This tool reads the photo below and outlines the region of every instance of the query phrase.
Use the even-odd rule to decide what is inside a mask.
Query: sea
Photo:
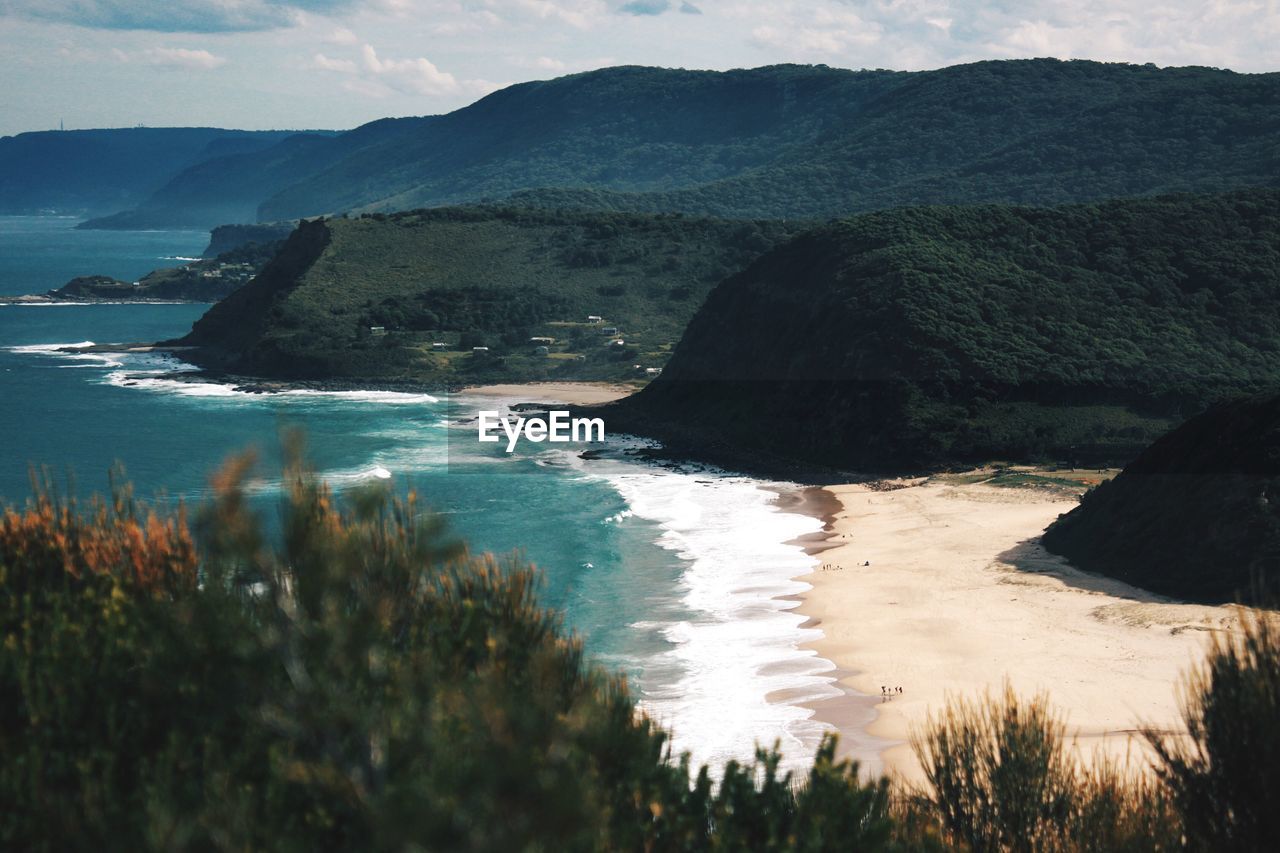
[[[210,497],[209,475],[228,457],[251,449],[259,458],[254,503],[268,521],[279,510],[281,434],[296,427],[305,431],[309,460],[337,492],[383,478],[449,518],[453,531],[478,551],[520,555],[543,573],[542,602],[560,612],[596,662],[625,673],[645,710],[671,731],[676,752],[690,751],[694,765],[752,758],[756,744],[781,747],[786,768],[806,767],[824,730],[806,704],[839,695],[832,665],[802,646],[819,635],[792,609],[808,585],[793,579],[811,569],[815,560],[789,541],[822,527],[816,519],[778,509],[776,485],[701,467],[670,468],[628,457],[638,438],[608,436],[605,458],[583,459],[580,446],[523,443],[514,453],[475,440],[476,408],[496,408],[494,400],[375,391],[250,394],[214,383],[174,381],[168,374],[185,367],[168,355],[76,352],[93,343],[146,342],[181,336],[209,306],[190,304],[0,304],[0,502],[19,506],[30,496],[32,472],[46,471],[61,488],[83,496],[107,490],[112,467],[122,466],[139,497],[196,506]],[[0,217],[0,296],[44,292],[79,274],[103,274],[126,280],[199,256],[209,235],[191,231],[76,231],[73,217]]]

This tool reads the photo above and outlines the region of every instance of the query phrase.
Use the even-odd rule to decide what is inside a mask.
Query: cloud
[[[350,74],[354,74],[358,72],[358,66],[354,61],[346,59],[334,59],[320,53],[316,53],[312,60],[311,67],[318,70],[329,71]]]
[[[694,15],[702,15],[703,11],[697,6],[686,0],[677,6],[670,0],[630,0],[619,6],[618,11],[622,13],[637,16],[657,16],[674,9],[683,14]]]
[[[576,29],[588,29],[605,17],[608,12],[607,7],[602,0],[504,0],[504,6],[509,4],[517,13],[543,21],[564,23]]]
[[[671,8],[670,0],[631,0],[620,7],[619,11],[628,14],[639,16],[653,16],[662,14]]]
[[[381,60],[372,46],[366,43],[362,48],[363,67],[370,73],[397,90],[427,95],[453,94],[459,90],[459,83],[453,75],[442,71],[432,62],[422,57],[412,59],[392,60]]]
[[[112,54],[118,61],[128,63],[138,63],[171,70],[211,70],[226,64],[227,60],[204,49],[197,49],[166,47],[153,47],[136,51],[112,50]]]
[[[1276,14],[1276,0],[1102,0],[792,0],[739,0],[716,5],[710,12],[722,20],[725,30],[744,29],[746,43],[757,50],[761,61],[825,62],[853,67],[880,67],[915,70],[980,60],[1045,56],[1172,65],[1205,64],[1251,71],[1275,71],[1280,63],[1280,14]]]
[[[146,30],[164,32],[198,32],[205,33],[267,30],[295,25],[303,13],[330,14],[345,11],[358,5],[362,0],[0,0],[0,17],[13,17],[75,25],[88,28],[112,30]]]
[[[609,67],[617,64],[617,60],[612,57],[599,57],[566,61],[545,56],[541,56],[533,59],[515,57],[508,60],[513,67],[533,70],[551,72],[558,74],[573,73]]]
[[[331,32],[324,40],[326,43],[338,45],[352,45],[359,42],[358,36],[350,29],[343,27],[338,27]]]
[[[337,58],[317,52],[306,66],[311,69],[341,74],[350,78],[342,82],[343,89],[367,97],[386,97],[395,93],[431,96],[445,96],[461,94],[484,95],[499,87],[487,81],[478,79],[460,80],[452,74],[441,69],[425,57],[394,59],[382,58],[371,44],[365,43],[360,48],[359,59]]]

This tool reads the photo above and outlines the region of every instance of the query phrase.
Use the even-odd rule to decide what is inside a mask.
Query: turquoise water
[[[781,739],[788,756],[802,761],[821,731],[798,701],[832,694],[830,665],[798,646],[815,636],[778,596],[804,591],[793,579],[813,563],[786,541],[818,527],[816,521],[774,510],[771,495],[752,480],[715,473],[671,471],[618,458],[587,462],[569,445],[524,445],[514,455],[475,439],[476,409],[500,407],[493,401],[370,392],[251,395],[217,385],[175,382],[164,375],[182,364],[150,354],[104,355],[59,351],[69,344],[162,340],[186,332],[205,305],[0,305],[0,500],[24,501],[31,464],[48,465],[57,477],[74,480],[79,494],[104,490],[111,465],[122,463],[140,495],[198,503],[208,496],[207,476],[228,455],[253,447],[262,458],[256,503],[269,517],[276,505],[280,430],[303,427],[313,464],[337,490],[389,474],[397,488],[414,490],[478,550],[521,554],[545,573],[543,602],[561,611],[597,660],[628,673],[649,710],[676,730],[678,748],[693,750],[699,761],[750,756],[753,742]],[[101,272],[127,279],[202,250],[206,235],[183,232],[76,232],[60,219],[0,218],[0,294],[45,290],[77,274]],[[785,703],[767,701],[778,690],[791,696]]]

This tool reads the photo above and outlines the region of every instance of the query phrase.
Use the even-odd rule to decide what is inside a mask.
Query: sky
[[[1280,0],[711,0],[41,0],[0,0],[0,134],[55,128],[194,125],[264,129],[348,128],[380,117],[445,113],[512,83],[625,64],[724,70],[787,62],[854,68],[929,69],[978,60],[1048,56],[1170,65],[1203,65],[1249,72],[1280,71]]]

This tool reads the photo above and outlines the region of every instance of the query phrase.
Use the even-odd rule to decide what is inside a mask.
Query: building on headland
[[[478,355],[483,355],[489,353],[489,347],[485,346],[476,346],[472,348],[472,353]]]
[[[371,336],[378,337],[385,336],[387,333],[387,329],[383,326],[369,326],[368,329]]]
[[[552,346],[555,342],[555,338],[549,337],[536,336],[529,339],[529,343],[542,346]]]
[[[596,315],[587,315],[586,322],[590,324],[597,324],[603,321],[603,317]]]
[[[430,345],[433,351],[442,351],[448,349],[448,344],[444,342],[434,342]]]
[[[612,336],[619,334],[619,329],[616,327],[608,326],[600,329],[599,332],[601,335]]]
[[[662,371],[662,368],[657,368],[652,367],[644,369],[647,376],[655,377],[661,375]]]

